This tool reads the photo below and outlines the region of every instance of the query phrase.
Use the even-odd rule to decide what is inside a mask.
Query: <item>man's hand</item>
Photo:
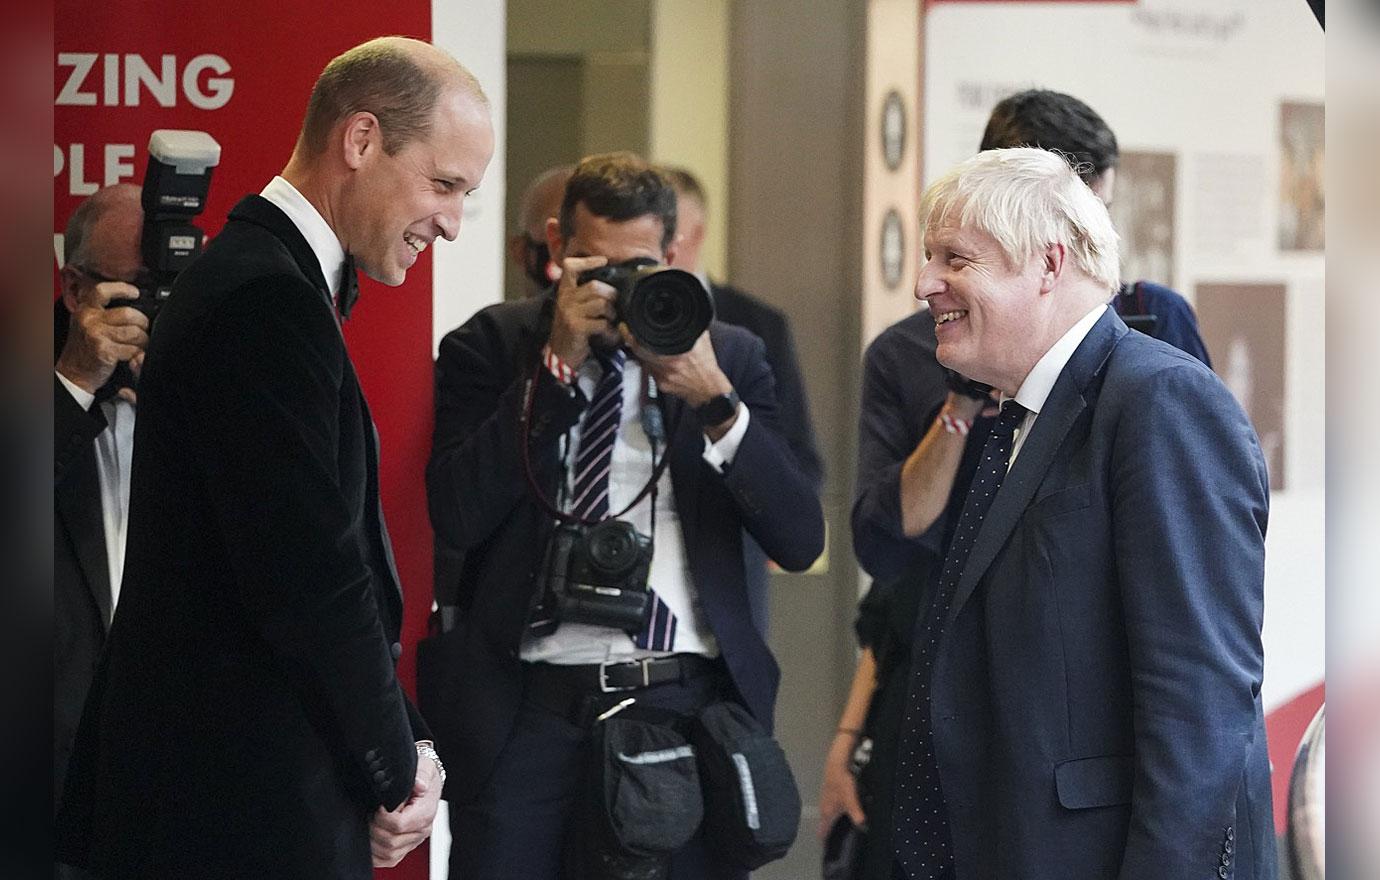
[[[654,377],[660,391],[679,397],[692,408],[697,408],[713,398],[732,392],[733,386],[719,365],[707,330],[701,334],[691,349],[679,355],[659,355],[640,345],[625,324],[619,326],[626,344],[638,360]],[[736,414],[721,425],[705,426],[706,433],[715,441],[729,430],[737,418]]]
[[[991,416],[997,414],[996,397],[998,393],[994,390],[987,400],[981,400],[949,390],[941,411],[961,420],[971,423],[980,415],[985,416]]]
[[[693,408],[699,407],[713,398],[731,392],[733,386],[718,364],[708,330],[704,331],[688,351],[675,355],[659,355],[642,346],[633,336],[626,324],[621,328],[626,343],[637,358],[654,377],[661,391],[681,398]]]
[[[590,354],[590,337],[612,329],[615,314],[616,291],[609,285],[596,280],[577,286],[577,277],[585,271],[606,265],[608,260],[600,255],[580,258],[573,257],[562,260],[562,272],[556,295],[555,309],[548,343],[553,353],[572,369],[577,370]]]
[[[149,320],[143,313],[131,307],[105,308],[112,300],[137,299],[139,292],[134,286],[123,282],[112,281],[98,283],[82,289],[70,319],[68,335],[62,352],[56,364],[57,371],[74,384],[93,395],[107,382],[120,362],[129,360],[132,372],[138,374],[148,342]],[[121,395],[133,401],[133,391],[124,388]]]
[[[820,840],[824,840],[838,816],[846,813],[855,826],[864,826],[866,818],[859,799],[856,779],[848,767],[855,744],[854,735],[841,731],[836,736],[827,755],[819,802],[820,819],[817,828],[817,835]]]
[[[442,788],[438,769],[432,760],[419,756],[416,778],[411,796],[395,811],[387,812],[381,806],[370,819],[370,840],[373,865],[377,867],[393,867],[431,834],[434,818],[438,808]]]

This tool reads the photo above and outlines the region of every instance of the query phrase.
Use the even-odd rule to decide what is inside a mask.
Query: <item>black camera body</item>
[[[584,271],[576,280],[580,285],[595,279],[608,284],[618,292],[615,304],[618,321],[626,322],[638,342],[657,354],[672,355],[687,352],[713,320],[714,310],[711,298],[698,278],[689,272],[660,265],[646,257]]]
[[[653,538],[638,532],[627,522],[611,518],[592,526],[558,524],[552,536],[543,568],[544,589],[558,621],[617,628],[633,634],[644,630],[651,611],[650,595],[647,586],[653,552]]]

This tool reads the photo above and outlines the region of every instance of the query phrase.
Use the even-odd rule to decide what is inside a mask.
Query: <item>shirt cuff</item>
[[[551,374],[561,383],[566,386],[573,386],[576,376],[575,370],[562,359],[547,345],[543,348],[542,357],[542,362]]]
[[[701,457],[720,474],[731,464],[748,427],[750,419],[750,411],[744,403],[740,402],[737,411],[737,417],[732,427],[716,442],[712,442],[705,436],[705,447]]]
[[[89,411],[95,400],[95,395],[90,393],[76,385],[59,372],[55,370],[55,374],[59,380],[64,386],[83,410]]]

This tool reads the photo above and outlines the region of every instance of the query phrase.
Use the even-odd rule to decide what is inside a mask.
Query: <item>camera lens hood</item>
[[[679,354],[689,350],[709,325],[714,315],[713,305],[708,293],[697,277],[680,269],[662,268],[642,275],[637,279],[622,309],[622,316],[638,341],[652,351],[664,355]]]

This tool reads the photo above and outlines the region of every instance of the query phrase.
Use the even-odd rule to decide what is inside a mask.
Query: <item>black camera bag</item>
[[[700,780],[694,747],[672,726],[620,715],[595,725],[592,755],[592,780],[582,843],[586,875],[611,880],[660,880],[668,876],[670,854],[687,844],[699,828],[703,815]]]
[[[708,846],[746,869],[754,870],[785,855],[797,836],[802,802],[782,748],[741,705],[725,701],[714,703],[701,710],[692,731],[692,739],[698,752],[705,810],[704,831]]]

